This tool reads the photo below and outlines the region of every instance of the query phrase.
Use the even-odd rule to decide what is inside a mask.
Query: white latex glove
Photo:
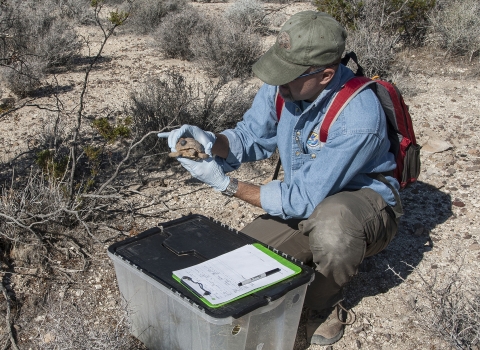
[[[224,191],[227,187],[230,182],[230,178],[226,176],[221,166],[216,162],[214,158],[209,158],[205,160],[201,161],[194,161],[189,159],[183,158],[177,158],[184,168],[190,172],[193,177],[209,185],[218,191]]]
[[[203,145],[206,154],[212,156],[211,150],[216,139],[216,137],[214,133],[208,131],[204,131],[200,128],[196,126],[190,125],[183,125],[178,129],[172,130],[168,135],[168,144],[172,151],[172,152],[176,152],[175,146],[181,137],[192,137]],[[161,133],[157,135],[160,137],[165,137],[166,133]]]

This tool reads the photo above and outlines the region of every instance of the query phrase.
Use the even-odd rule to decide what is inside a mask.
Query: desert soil
[[[404,71],[396,83],[405,91],[405,100],[410,107],[419,144],[423,145],[422,156],[422,170],[419,182],[401,193],[405,208],[398,235],[386,250],[374,257],[366,259],[346,290],[346,306],[354,310],[357,321],[351,326],[347,326],[344,336],[332,349],[449,349],[450,345],[437,335],[430,333],[426,328],[433,320],[424,317],[429,306],[420,311],[419,305],[428,305],[426,282],[448,280],[456,271],[460,271],[460,288],[478,291],[480,256],[480,224],[477,211],[480,205],[478,175],[480,167],[480,98],[480,65],[446,60],[440,52],[408,52],[398,60]],[[25,271],[17,267],[11,277],[11,284],[18,298],[25,301],[19,313],[30,313],[30,317],[17,316],[16,329],[20,348],[66,348],[65,344],[77,338],[76,332],[90,333],[89,340],[105,337],[104,327],[116,324],[121,314],[121,298],[118,292],[113,266],[105,251],[110,243],[92,246],[93,255],[87,272],[69,274],[70,283],[59,284],[46,295],[41,294],[42,279],[27,278],[36,271]],[[137,204],[145,204],[144,217],[117,219],[132,234],[191,213],[198,213],[215,219],[239,231],[263,211],[236,199],[229,199],[194,180],[176,164],[142,170],[143,183],[131,184],[132,195],[128,200]],[[120,32],[107,43],[105,58],[92,73],[87,96],[87,113],[93,115],[122,110],[132,90],[140,87],[147,77],[159,75],[171,66],[192,77],[201,76],[201,72],[193,63],[163,58],[152,46],[149,37]],[[0,121],[0,154],[4,162],[26,150],[30,141],[49,120],[48,112],[34,108],[24,109]],[[69,109],[76,106],[83,76],[81,69],[57,75],[60,85],[71,86],[60,97]],[[272,174],[275,162],[268,161],[245,165],[233,175],[241,180],[260,184]],[[324,348],[306,344],[302,318],[294,350]],[[281,10],[288,16],[300,10],[313,7],[308,3],[295,3]],[[228,4],[193,3],[205,11],[223,11]],[[82,28],[83,33],[100,40],[98,29]],[[127,347],[140,349],[141,345],[131,339]],[[94,348],[87,343],[77,343],[77,348]],[[260,82],[252,77],[250,83],[259,86]],[[161,204],[148,206],[154,199]],[[42,103],[53,102],[46,96]]]

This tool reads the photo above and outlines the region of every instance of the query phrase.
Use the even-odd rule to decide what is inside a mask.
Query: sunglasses
[[[315,70],[311,72],[303,74],[294,79],[295,80],[312,75],[320,73],[324,71],[328,68],[332,67],[334,65],[331,65],[329,66]]]

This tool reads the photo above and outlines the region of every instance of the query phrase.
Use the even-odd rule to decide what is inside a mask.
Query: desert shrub
[[[163,18],[169,13],[174,12],[178,12],[184,9],[186,5],[186,0],[137,0],[131,11],[128,26],[134,30],[142,34],[152,33],[161,23]]]
[[[120,138],[129,138],[131,135],[131,131],[130,126],[132,123],[132,117],[127,117],[123,120],[118,120],[116,125],[112,125],[106,117],[97,119],[92,122],[93,127],[95,128],[108,143],[113,143]]]
[[[297,0],[264,0],[265,3],[273,3],[286,4],[293,3]]]
[[[228,83],[221,81],[215,83],[211,81],[202,84],[202,93],[199,99],[192,109],[195,116],[194,123],[204,129],[216,132],[220,132],[228,128],[233,128],[242,118],[245,113],[251,105],[256,91],[252,86],[232,81]]]
[[[7,0],[1,4],[0,19],[0,31],[4,37],[0,42],[0,58],[4,67],[9,67],[2,71],[2,76],[6,81],[10,89],[19,95],[24,96],[29,94],[38,87],[43,76],[50,68],[67,64],[80,50],[82,45],[75,31],[66,18],[62,18],[59,5],[52,1],[47,1],[38,3],[33,1],[25,1],[19,2]]]
[[[355,0],[351,1],[341,0],[318,0],[314,2],[317,7],[318,11],[324,12],[329,14],[333,17],[344,26],[347,28],[353,28],[355,20],[360,18],[364,4],[362,0]]]
[[[388,0],[384,1],[376,0],[356,0],[352,1],[340,0],[316,0],[315,3],[319,11],[328,13],[338,20],[341,24],[350,29],[355,29],[359,23],[366,23],[373,21],[383,31],[390,35],[398,35],[404,44],[411,45],[415,45],[422,44],[424,36],[426,32],[428,21],[428,15],[435,5],[435,0]]]
[[[61,12],[62,18],[67,18],[71,21],[85,25],[92,24],[95,22],[94,14],[91,8],[91,1],[87,0],[57,0]],[[111,0],[107,3],[110,3]]]
[[[226,21],[217,21],[210,31],[197,32],[195,36],[191,41],[191,48],[199,65],[211,76],[219,76],[223,78],[233,78],[237,77],[244,78],[251,76],[251,67],[263,52],[262,42],[260,36],[251,29],[242,27]]]
[[[132,116],[134,125],[139,134],[144,134],[148,131],[153,130],[161,130],[172,125],[179,125],[184,123],[191,118],[191,112],[190,108],[192,101],[198,97],[198,87],[193,84],[188,82],[181,74],[172,70],[168,70],[163,77],[150,80],[143,86],[131,94],[131,104],[129,108],[129,112]]]
[[[288,18],[289,17],[282,13],[276,13],[271,15],[271,24],[275,27],[281,27],[286,22]]]
[[[378,75],[384,78],[389,75],[395,57],[393,47],[395,43],[396,37],[393,37],[387,33],[378,30],[374,24],[367,22],[356,23],[356,27],[355,31],[349,33],[346,44],[346,52],[352,51],[356,53],[360,64],[364,69],[365,75],[370,77]],[[355,71],[356,67],[353,63],[350,67]]]
[[[12,247],[16,245],[38,243],[41,238],[41,232],[48,233],[52,233],[66,225],[68,225],[70,221],[69,215],[60,209],[68,207],[68,201],[60,183],[53,181],[48,181],[43,173],[34,173],[30,174],[26,181],[22,182],[22,186],[9,188],[3,187],[0,190],[0,229],[3,234],[1,239],[2,247]],[[42,249],[39,245],[38,249]]]
[[[415,304],[411,306],[420,320],[419,324],[435,336],[445,340],[455,349],[474,349],[480,343],[480,290],[477,284],[473,282],[479,277],[471,274],[466,275],[462,273],[466,265],[465,261],[456,262],[449,270],[443,271],[442,275],[432,274],[424,274],[417,270],[415,271],[419,276],[422,282],[421,287],[414,288],[411,292],[415,293]]]
[[[37,52],[45,59],[49,67],[68,64],[72,58],[79,54],[82,45],[74,29],[70,27],[66,20],[62,19],[59,19],[54,21],[44,33],[39,33],[42,39],[38,44]]]
[[[225,15],[228,21],[235,24],[240,27],[248,30],[252,29],[259,32],[266,32],[268,29],[269,22],[266,16],[267,14],[264,8],[262,3],[258,0],[237,0],[226,10]]]
[[[245,112],[250,106],[253,99],[254,92],[252,88],[238,83],[221,81],[217,82],[210,81],[204,82],[193,81],[189,82],[179,73],[169,69],[163,77],[147,81],[144,86],[131,94],[131,99],[128,113],[133,116],[133,127],[138,134],[142,135],[149,131],[171,129],[178,127],[183,124],[193,124],[205,129],[216,132],[232,126],[239,121]],[[152,138],[147,147],[153,147],[156,143],[156,138]]]
[[[154,35],[154,39],[157,47],[167,58],[178,58],[188,60],[193,59],[193,53],[190,47],[190,41],[193,33],[198,30],[203,31],[198,27],[203,27],[206,25],[205,20],[201,17],[196,9],[191,6],[187,6],[183,11],[167,14]]]
[[[2,68],[1,73],[2,78],[10,90],[17,95],[21,97],[24,97],[31,94],[41,86],[45,71],[47,67],[46,63],[37,57],[28,57],[21,61],[14,62],[9,65]]]
[[[427,42],[435,47],[445,50],[447,54],[458,56],[468,55],[471,60],[475,54],[480,51],[480,3],[475,0],[455,0],[451,1],[439,1],[431,16],[431,24],[430,33]]]
[[[402,37],[405,32],[399,29],[399,21],[400,12],[396,13],[392,7],[392,2],[381,2],[376,0],[344,2],[336,1],[332,0],[321,4],[332,6],[336,5],[335,11],[331,10],[347,29],[348,35],[346,45],[346,51],[354,51],[357,55],[360,63],[365,70],[367,76],[379,75],[385,78],[391,73],[392,67],[395,57],[396,50],[404,46],[405,42],[402,43]]]

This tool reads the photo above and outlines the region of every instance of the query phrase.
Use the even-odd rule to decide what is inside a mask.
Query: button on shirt
[[[260,194],[262,207],[268,214],[286,219],[291,218],[308,218],[318,204],[326,197],[342,190],[352,190],[368,187],[380,194],[389,205],[395,205],[394,195],[388,187],[380,181],[372,179],[368,174],[389,172],[396,168],[394,155],[388,151],[390,146],[387,134],[386,119],[382,108],[373,91],[368,88],[358,94],[345,108],[330,128],[326,144],[321,144],[318,138],[320,124],[334,95],[346,81],[353,77],[352,71],[341,64],[332,80],[312,104],[297,102],[286,102],[279,122],[277,119],[274,100],[277,92],[277,87],[265,84],[260,88],[250,108],[234,129],[225,130],[223,134],[229,139],[230,152],[226,160],[221,162],[225,171],[230,171],[239,167],[241,163],[259,160],[270,157],[278,146],[284,173],[284,182],[276,180],[261,186]],[[399,185],[395,178],[387,176],[388,181],[398,190]]]

